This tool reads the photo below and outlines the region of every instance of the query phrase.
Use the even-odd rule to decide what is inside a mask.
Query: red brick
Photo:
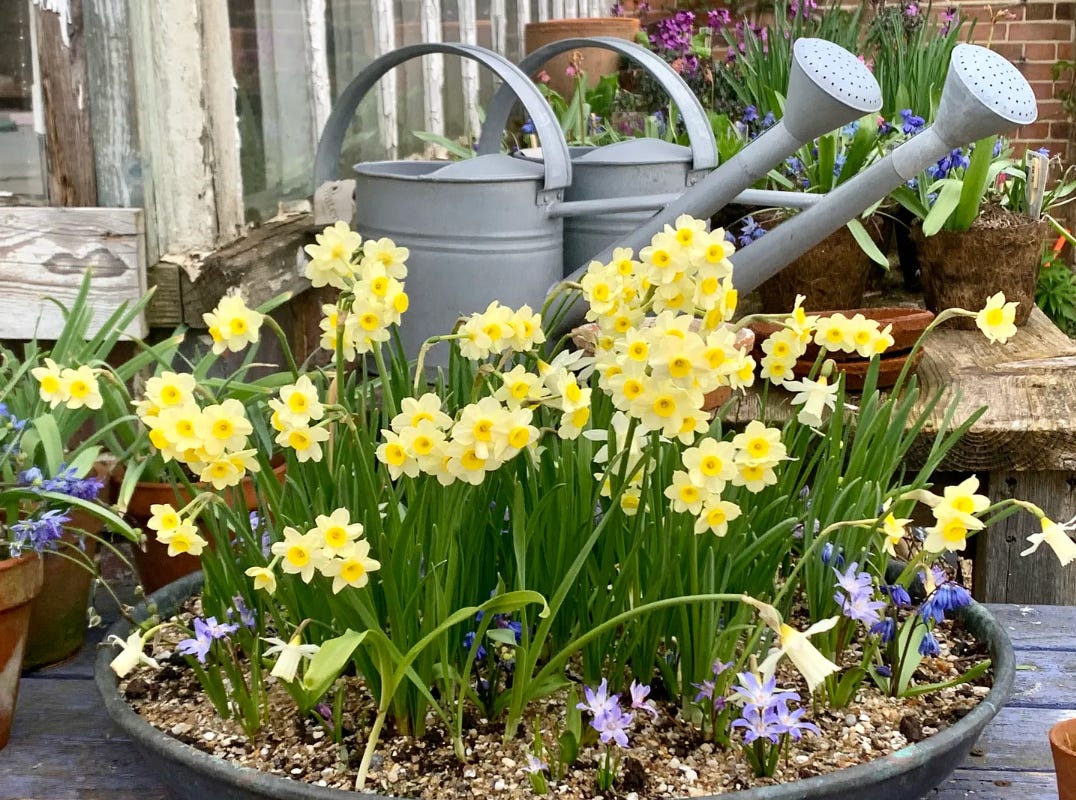
[[[1057,57],[1057,51],[1058,45],[1053,42],[1029,42],[1023,45],[1025,57],[1029,60],[1034,61],[1048,61],[1053,62]]]
[[[1054,98],[1055,84],[1051,81],[1031,81],[1030,83],[1037,99],[1041,102],[1050,100]]]
[[[1050,129],[1050,123],[1046,122],[1038,122],[1019,128],[1018,139],[1023,140],[1031,140],[1044,139],[1049,137]]]
[[[1068,140],[1071,133],[1071,124],[1067,121],[1052,121],[1050,124],[1051,139]]]
[[[1011,42],[1018,41],[1071,41],[1073,36],[1073,27],[1071,23],[1065,22],[1013,22],[1008,25],[1006,40]]]
[[[1024,12],[1023,19],[1030,21],[1039,20],[1053,20],[1055,17],[1055,10],[1053,2],[1032,2],[1023,7]]]
[[[1075,4],[1071,0],[1068,2],[1060,2],[1056,4],[1055,13],[1055,19],[1060,20],[1072,20],[1074,17],[1074,8]]]
[[[1072,60],[1074,56],[1073,42],[1058,42],[1056,48],[1056,58],[1061,59]]]
[[[1063,119],[1065,115],[1062,103],[1059,99],[1044,99],[1038,101],[1038,119],[1043,120]]]
[[[1022,75],[1029,81],[1048,81],[1053,82],[1053,62],[1026,62],[1017,65]]]

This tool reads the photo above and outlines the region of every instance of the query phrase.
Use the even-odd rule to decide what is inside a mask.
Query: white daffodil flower
[[[279,653],[277,661],[270,673],[273,676],[288,682],[294,682],[301,658],[312,658],[320,649],[319,645],[309,644],[302,644],[300,636],[295,636],[288,643],[276,637],[262,638],[273,646],[265,650],[263,655],[270,656]]]
[[[1027,540],[1032,546],[1021,552],[1021,556],[1025,556],[1035,552],[1042,543],[1048,544],[1057,556],[1062,566],[1066,566],[1076,558],[1076,543],[1070,537],[1068,533],[1076,523],[1076,517],[1063,524],[1056,523],[1044,515],[1040,520],[1042,532],[1028,536]]]
[[[105,643],[118,645],[123,649],[110,663],[111,668],[121,679],[129,673],[141,662],[156,669],[160,668],[158,662],[144,653],[145,637],[141,632],[135,631],[130,634],[126,641],[114,634],[109,636]]]
[[[817,622],[804,631],[799,631],[784,623],[778,611],[772,606],[745,595],[741,599],[758,609],[761,620],[778,634],[779,647],[772,650],[759,667],[765,681],[773,676],[780,659],[787,656],[805,679],[811,692],[829,675],[838,671],[839,667],[828,659],[812,645],[808,638],[816,634],[830,630],[837,624],[839,617],[834,617]]]

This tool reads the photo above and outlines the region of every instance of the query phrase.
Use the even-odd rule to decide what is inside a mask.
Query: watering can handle
[[[527,75],[532,75],[554,56],[576,49],[591,47],[615,51],[642,67],[659,83],[679,110],[689,137],[693,156],[693,171],[714,169],[718,163],[718,154],[711,123],[701,103],[681,76],[677,73],[660,57],[634,42],[610,37],[592,37],[560,40],[544,46],[527,55],[519,64],[519,69]],[[495,94],[488,108],[477,150],[479,154],[500,152],[500,143],[515,101],[507,87],[502,87]]]
[[[517,97],[531,116],[545,153],[545,190],[552,191],[562,189],[571,184],[571,169],[569,153],[560,125],[549,104],[526,74],[505,57],[479,46],[454,43],[423,43],[400,48],[382,56],[372,62],[350,82],[339,96],[325,125],[317,148],[314,173],[315,187],[336,179],[344,136],[360,102],[382,76],[395,67],[413,58],[434,53],[456,55],[479,62],[497,75],[503,82],[502,91],[511,92],[513,104]]]

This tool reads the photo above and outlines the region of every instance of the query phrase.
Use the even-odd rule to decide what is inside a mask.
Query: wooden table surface
[[[130,741],[111,725],[92,681],[92,664],[95,648],[91,644],[70,664],[23,678],[10,745],[0,753],[0,800],[31,798],[38,800],[161,800],[168,797],[166,786],[142,764]],[[997,605],[989,607],[1009,633],[1016,651],[1017,673],[1013,699],[992,722],[963,766],[942,786],[927,796],[932,800],[1053,800],[1057,797],[1047,731],[1054,722],[1076,715],[1076,609],[1066,607]]]

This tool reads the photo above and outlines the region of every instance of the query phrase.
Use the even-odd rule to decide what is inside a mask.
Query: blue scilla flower
[[[745,106],[743,113],[742,118],[745,123],[750,123],[758,120],[759,118],[758,112],[756,106],[752,105]]]
[[[521,128],[521,132],[527,135],[536,133],[536,129],[534,123],[529,119],[522,124]]]
[[[908,188],[914,191],[918,190],[918,182],[916,178],[912,178],[907,180],[905,184]]]
[[[936,622],[940,622],[945,619],[946,615],[958,609],[970,605],[972,598],[970,592],[959,584],[952,581],[947,581],[940,584],[937,588],[921,605],[919,612],[924,621],[932,619]]]
[[[923,117],[914,114],[911,109],[904,109],[899,112],[902,119],[902,132],[907,135],[916,135],[925,125],[925,121]]]
[[[803,170],[803,165],[800,159],[794,156],[790,156],[785,161],[785,168],[792,174],[797,174]]]
[[[897,585],[883,586],[881,589],[882,593],[888,595],[896,607],[907,607],[911,605],[911,598],[907,590],[903,586]]]
[[[892,676],[892,670],[890,666],[884,665],[876,665],[875,670],[878,676],[888,678]]]
[[[46,549],[54,549],[57,541],[61,538],[64,525],[70,521],[70,517],[63,511],[54,509],[45,512],[38,517],[21,520],[10,527],[11,539],[9,546],[10,552],[13,557],[17,557],[23,549],[31,549],[38,553],[42,552]]]
[[[767,129],[771,127],[775,124],[776,120],[774,114],[771,112],[767,112],[765,116],[761,120],[760,124],[763,129]]]
[[[920,655],[927,656],[937,656],[940,652],[940,647],[938,641],[932,631],[927,631],[919,645],[918,651]]]
[[[883,644],[887,644],[895,637],[896,631],[896,625],[895,620],[891,617],[884,617],[870,627],[870,632],[880,636]]]
[[[999,138],[995,141],[992,154],[994,158],[997,158],[1000,154],[1002,150],[1003,144],[1002,140],[1003,139]]]
[[[841,130],[841,136],[850,137],[854,136],[858,129],[859,125],[859,120],[853,120],[852,122],[844,126]]]
[[[473,646],[476,634],[473,630],[464,635],[462,644],[463,648],[469,651]],[[475,657],[476,661],[483,661],[487,655],[485,647],[480,644],[475,651]]]

